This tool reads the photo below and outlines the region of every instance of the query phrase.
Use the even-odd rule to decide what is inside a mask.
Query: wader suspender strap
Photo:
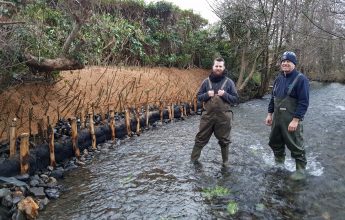
[[[222,85],[220,89],[221,90],[223,90],[225,86],[228,81],[228,78],[225,78],[225,80]]]
[[[294,88],[298,80],[302,75],[300,72],[296,77],[292,83],[289,87],[289,89],[287,93],[287,96],[290,96],[291,93],[293,88]]]
[[[222,85],[220,89],[221,90],[223,90],[228,80],[228,78],[225,78],[225,80]],[[209,77],[207,78],[210,90],[212,90],[212,84],[210,78]]]
[[[209,77],[207,78],[209,86],[209,90],[212,90],[212,84],[210,78]]]
[[[297,83],[298,80],[302,75],[300,72],[296,77],[292,83],[289,87],[287,94],[287,96],[280,102],[283,103],[287,100],[290,95],[292,91],[292,90]]]

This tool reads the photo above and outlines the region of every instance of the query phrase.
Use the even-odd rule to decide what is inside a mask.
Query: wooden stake
[[[146,100],[145,104],[146,108],[145,116],[146,120],[146,128],[149,128],[149,105],[148,101],[149,97],[149,92],[148,90],[144,91],[146,92]]]
[[[80,151],[78,145],[78,137],[77,124],[76,119],[74,116],[72,119],[71,117],[71,121],[72,137],[72,144],[73,150],[75,154],[75,157],[80,158]]]
[[[38,119],[37,124],[38,138],[40,143],[42,143],[44,140],[44,122],[43,118],[39,118],[41,119]]]
[[[33,135],[32,134],[32,122],[33,112],[33,108],[31,108],[33,107],[29,108],[29,136]]]
[[[95,107],[93,102],[91,105],[92,116],[93,115],[94,117],[95,113]]]
[[[136,109],[136,121],[137,119],[136,133],[139,137],[140,133],[140,109],[138,106]]]
[[[183,110],[184,116],[187,116],[187,110],[185,102],[183,105]]]
[[[80,120],[81,124],[80,127],[81,129],[85,128],[85,111],[86,110],[82,109],[80,115]]]
[[[172,109],[170,104],[168,104],[167,109],[168,107],[169,120],[172,121]]]
[[[129,107],[126,107],[125,110],[125,121],[127,133],[128,136],[131,136],[131,132],[130,121],[130,111]]]
[[[194,99],[194,111],[196,114],[197,110],[197,94]]]
[[[27,133],[22,133],[20,136],[21,141],[20,146],[20,166],[21,174],[25,174],[28,173],[29,169],[29,134]]]
[[[171,122],[174,122],[174,103],[172,103],[171,108],[172,108],[171,113],[171,119],[172,117]]]
[[[146,110],[145,115],[146,123],[146,127],[149,128],[149,106],[150,105],[146,104]]]
[[[179,100],[179,105],[178,103],[180,112],[181,115],[181,118],[184,118],[184,115],[183,106]]]
[[[100,112],[101,121],[99,121],[103,124],[105,121],[105,115],[103,111],[103,108],[100,106],[99,110],[100,109],[99,113]]]
[[[9,134],[10,148],[10,158],[14,157],[16,153],[16,125],[17,120],[15,117],[12,121],[10,128]]]
[[[54,136],[54,132],[53,128],[51,124],[49,124],[48,127],[48,140],[49,144],[50,158],[50,166],[55,167],[56,167],[55,154]]]
[[[57,119],[59,122],[60,118],[60,109],[58,105],[57,107]]]
[[[89,113],[89,121],[90,133],[92,141],[92,149],[94,150],[98,149],[96,147],[96,138],[94,125],[93,114],[91,113]]]
[[[115,131],[116,133],[115,126],[115,122],[114,111],[112,110],[110,110],[110,124],[111,136],[111,140],[115,140],[115,134],[116,136]]]
[[[43,141],[47,140],[48,136],[48,131],[47,133],[48,126],[50,121],[49,116],[44,116],[43,119]]]
[[[163,123],[163,103],[161,100],[159,103],[159,107],[160,119],[161,123]]]

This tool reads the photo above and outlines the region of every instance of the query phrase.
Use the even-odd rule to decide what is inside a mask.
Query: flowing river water
[[[271,151],[267,144],[270,128],[264,125],[269,97],[244,103],[234,108],[234,118],[230,156],[230,167],[222,168],[220,149],[214,136],[204,149],[200,159],[202,166],[195,166],[189,162],[194,140],[198,127],[200,116],[193,116],[184,121],[164,125],[146,132],[140,136],[127,140],[112,149],[108,149],[109,143],[104,145],[102,150],[89,165],[69,172],[61,182],[65,188],[59,199],[52,201],[40,215],[39,219],[182,219],[345,219],[345,162],[344,158],[345,136],[345,86],[340,84],[324,84],[311,82],[310,106],[304,122],[304,134],[308,163],[307,167],[308,175],[306,181],[294,182],[288,178],[295,166],[289,154],[284,169],[275,167]],[[224,192],[213,196],[210,192],[217,189]],[[229,202],[233,205],[229,208]]]

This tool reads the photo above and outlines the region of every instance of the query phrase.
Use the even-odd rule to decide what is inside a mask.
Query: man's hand
[[[223,96],[225,92],[224,90],[219,90],[217,95],[219,96]]]
[[[272,113],[268,113],[268,114],[265,120],[265,124],[268,126],[271,126],[272,124]]]
[[[209,97],[213,97],[214,95],[214,90],[210,90],[209,92],[208,90],[208,95]]]
[[[291,132],[292,132],[296,131],[298,126],[299,120],[298,118],[293,118],[293,119],[290,123],[288,127],[288,131]]]

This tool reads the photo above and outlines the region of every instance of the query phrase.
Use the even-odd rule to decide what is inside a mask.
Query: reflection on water
[[[338,84],[327,84],[313,83],[310,97],[311,101],[309,110],[304,121],[305,141],[308,161],[307,170],[309,175],[305,182],[291,182],[288,177],[294,169],[294,160],[287,159],[284,170],[274,167],[273,156],[267,145],[269,130],[263,123],[266,113],[268,98],[247,102],[234,109],[235,117],[230,157],[230,168],[222,168],[220,150],[216,140],[212,137],[209,144],[204,148],[199,165],[195,166],[188,162],[200,117],[192,117],[185,121],[166,125],[158,129],[149,131],[141,136],[128,140],[123,144],[96,157],[93,163],[81,169],[71,171],[63,182],[65,190],[59,199],[50,203],[45,211],[40,213],[40,219],[204,219],[230,218],[255,219],[342,219],[345,214],[345,191],[344,176],[345,172],[344,151],[345,120],[344,110],[338,106],[345,106],[345,86]],[[218,189],[229,189],[227,194],[211,197],[205,195],[205,189]],[[238,205],[238,211],[230,216],[230,204]]]

